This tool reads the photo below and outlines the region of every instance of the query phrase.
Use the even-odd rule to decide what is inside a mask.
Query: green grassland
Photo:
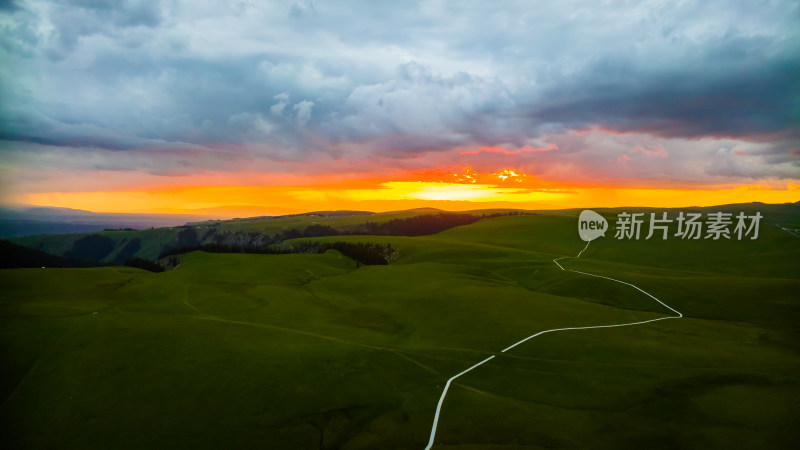
[[[172,227],[151,229],[128,231],[105,231],[94,233],[82,233],[26,236],[9,239],[14,243],[59,256],[66,256],[73,247],[76,241],[91,234],[96,234],[113,240],[115,249],[100,262],[112,262],[125,244],[135,239],[139,239],[142,243],[140,249],[131,256],[154,260],[158,257],[164,246],[176,240],[180,228]]]
[[[272,234],[291,229],[301,229],[313,224],[325,225],[345,230],[368,221],[380,223],[395,219],[400,219],[422,215],[438,213],[442,211],[432,208],[423,208],[419,209],[381,213],[341,214],[327,214],[323,212],[319,214],[302,214],[263,218],[253,218],[239,219],[217,222],[221,231],[242,232],[258,232]]]
[[[0,271],[0,365],[0,443],[5,448],[133,448],[422,449],[426,446],[436,404],[447,379],[492,354],[497,358],[453,382],[444,404],[434,448],[511,449],[797,448],[800,443],[800,352],[797,320],[800,315],[800,239],[764,221],[758,241],[616,240],[611,233],[591,244],[580,259],[560,260],[565,267],[604,275],[636,284],[683,313],[686,317],[631,327],[548,333],[499,355],[501,349],[541,330],[647,320],[671,313],[629,286],[560,270],[551,259],[576,255],[584,245],[576,233],[578,210],[556,213],[490,218],[427,237],[339,236],[312,240],[391,243],[398,257],[387,266],[362,266],[334,251],[318,254],[261,255],[192,253],[182,256],[179,268],[158,274],[122,267],[82,269],[16,269]],[[613,224],[617,210],[599,210]],[[798,218],[789,214],[768,220],[787,222]]]
[[[396,219],[402,219],[424,215],[439,214],[445,211],[434,208],[419,208],[415,209],[377,213],[361,212],[323,212],[271,217],[263,217],[236,219],[224,221],[209,221],[198,223],[199,226],[217,226],[221,231],[240,232],[256,232],[272,234],[291,229],[301,229],[311,225],[324,225],[345,231],[350,231],[368,221],[380,224]],[[459,212],[459,214],[487,215],[496,214],[503,214],[513,211],[522,211],[511,209],[482,209]]]
[[[180,243],[179,234],[185,227],[166,227],[152,229],[124,231],[105,231],[94,233],[78,233],[54,235],[34,235],[12,238],[12,242],[44,252],[64,257],[73,256],[77,259],[85,259],[95,263],[106,264],[115,263],[121,265],[128,259],[134,257],[152,260],[156,260],[163,251],[172,247],[181,247],[185,245]],[[255,233],[270,236],[291,230],[301,231],[312,225],[327,226],[344,233],[354,232],[368,221],[379,225],[394,220],[442,213],[442,210],[431,208],[416,209],[379,213],[338,211],[332,211],[270,217],[261,217],[191,223],[202,242],[207,233]],[[111,240],[114,249],[100,258],[81,258],[81,255],[70,255],[77,241],[91,235],[96,235]],[[510,209],[484,209],[462,212],[458,214],[493,215],[519,211]],[[127,245],[135,240],[140,242],[134,251],[120,256]]]

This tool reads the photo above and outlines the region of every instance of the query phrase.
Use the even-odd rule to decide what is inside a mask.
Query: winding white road
[[[797,229],[792,229],[783,227],[779,225],[777,225],[775,226],[789,233],[793,236],[799,238],[800,238],[800,234],[797,233]]]
[[[523,343],[538,336],[548,333],[560,331],[593,329],[619,327],[638,325],[669,319],[674,319],[684,317],[681,313],[663,302],[654,296],[635,285],[609,277],[589,273],[570,269],[566,269],[557,261],[568,258],[579,258],[588,247],[591,241],[588,241],[585,247],[574,257],[564,257],[553,259],[553,262],[563,271],[569,271],[584,275],[605,279],[630,286],[646,295],[676,314],[673,316],[668,316],[642,321],[614,324],[590,326],[560,328],[544,330],[525,338],[502,350],[500,353],[506,352]],[[496,355],[492,355],[463,371],[448,379],[441,395],[436,409],[429,440],[425,450],[431,449],[434,443],[439,418],[444,400],[452,381],[495,358]]]

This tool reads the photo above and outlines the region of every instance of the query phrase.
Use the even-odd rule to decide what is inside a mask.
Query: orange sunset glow
[[[800,449],[800,327],[800,0],[408,1],[344,0],[0,0],[0,376],[0,444],[9,449],[227,450],[398,449]]]
[[[596,186],[546,182],[530,177],[519,169],[503,169],[488,173],[478,172],[469,167],[461,167],[456,170],[446,169],[398,175],[391,179],[363,179],[313,184],[314,180],[305,179],[306,183],[264,186],[207,186],[199,185],[177,186],[144,186],[138,189],[111,191],[77,192],[43,192],[26,194],[15,199],[21,203],[74,208],[99,212],[174,213],[194,213],[205,211],[222,216],[245,216],[255,211],[276,215],[319,210],[368,210],[378,212],[412,208],[433,207],[457,211],[488,208],[551,209],[587,207],[649,206],[658,207],[705,206],[733,203],[759,201],[769,203],[793,202],[800,198],[800,185],[788,184],[783,189],[757,185],[749,185],[717,187],[713,186],[697,189]]]
[[[446,5],[430,5],[412,14],[375,12],[378,23],[390,16],[400,22],[384,28],[349,26],[345,7],[298,2],[294,6],[178,7],[157,6],[118,13],[81,4],[73,8],[33,1],[5,11],[8,39],[1,44],[3,100],[0,109],[0,206],[23,208],[40,206],[120,213],[189,213],[218,218],[341,209],[381,211],[426,207],[454,210],[490,208],[552,209],[627,206],[679,207],[751,202],[779,203],[800,201],[800,137],[797,126],[797,55],[791,14],[773,13],[762,27],[748,11],[734,26],[688,4],[679,16],[685,27],[643,21],[668,16],[666,9],[640,16],[640,8],[620,8],[611,16],[596,17],[568,6],[509,6],[520,23],[501,25],[485,40],[465,23],[485,23],[488,11],[477,12],[463,23]],[[71,27],[71,11],[91,25]],[[416,20],[436,26],[420,28]]]

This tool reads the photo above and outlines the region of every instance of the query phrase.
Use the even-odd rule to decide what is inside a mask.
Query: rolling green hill
[[[231,245],[263,246],[288,238],[300,236],[307,230],[313,230],[311,234],[323,235],[338,234],[369,234],[368,231],[414,218],[429,216],[454,215],[437,209],[425,208],[383,213],[373,213],[357,211],[326,211],[271,217],[260,217],[222,221],[197,222],[181,226],[136,230],[50,235],[35,235],[19,237],[10,239],[13,243],[58,256],[102,264],[123,264],[127,259],[136,258],[155,260],[167,250],[211,243]],[[460,217],[521,213],[517,210],[477,210],[458,213]],[[396,234],[390,230],[381,234]]]
[[[0,240],[0,269],[15,268],[62,267],[74,267],[73,262],[53,255],[48,254],[3,240]]]
[[[558,269],[551,259],[575,255],[585,246],[576,233],[578,211],[491,218],[429,236],[335,236],[305,240],[391,243],[398,257],[387,266],[362,266],[334,251],[318,254],[263,255],[191,253],[183,256],[177,269],[158,274],[118,267],[83,269],[12,269],[0,271],[0,349],[3,353],[0,390],[0,439],[5,448],[139,448],[424,449],[437,403],[445,380],[494,353],[498,357],[454,382],[443,406],[434,448],[504,449],[579,448],[796,448],[800,443],[796,425],[800,407],[800,352],[797,345],[800,310],[800,239],[773,225],[800,221],[792,205],[767,205],[759,240],[616,240],[612,233],[591,243],[580,259],[561,260],[564,267],[605,275],[636,284],[682,312],[686,317],[639,326],[546,334],[499,355],[499,350],[544,329],[638,321],[669,315],[669,311],[631,287]],[[619,210],[599,210],[612,224]]]

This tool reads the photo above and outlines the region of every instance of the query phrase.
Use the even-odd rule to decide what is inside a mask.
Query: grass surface
[[[436,404],[446,379],[535,332],[550,328],[610,324],[660,317],[670,312],[634,289],[619,284],[559,270],[551,259],[576,254],[584,246],[575,233],[577,212],[558,214],[499,217],[419,238],[353,236],[313,239],[391,243],[399,257],[388,266],[360,266],[334,251],[319,255],[247,255],[190,253],[176,270],[155,274],[128,268],[0,270],[0,343],[3,352],[0,416],[4,448],[138,448],[424,449]],[[521,448],[796,448],[800,443],[796,425],[800,407],[800,354],[797,347],[800,238],[765,224],[757,241],[619,241],[609,237],[593,242],[580,260],[561,260],[565,267],[609,276],[636,284],[685,314],[685,318],[632,327],[550,333],[524,343],[456,381],[446,397],[434,448],[502,449]]]
[[[262,217],[200,222],[191,225],[201,237],[211,230],[220,233],[254,233],[272,236],[290,230],[304,231],[310,225],[321,225],[331,227],[342,232],[353,232],[368,221],[380,224],[396,219],[405,219],[419,216],[440,214],[445,211],[431,208],[423,208],[409,210],[378,213],[354,212],[325,212],[269,217]],[[87,259],[95,262],[123,264],[126,259],[133,257],[154,260],[167,248],[186,246],[178,242],[178,237],[181,227],[166,227],[153,229],[126,231],[102,231],[94,233],[78,233],[54,235],[34,235],[11,238],[14,243],[59,256],[68,256],[76,241],[90,235],[98,235],[113,241],[114,250],[99,260]],[[461,212],[457,214],[471,214],[478,215],[505,214],[518,211],[509,209],[485,209]],[[140,246],[137,251],[122,258],[116,258],[126,244],[137,238],[140,242]]]

